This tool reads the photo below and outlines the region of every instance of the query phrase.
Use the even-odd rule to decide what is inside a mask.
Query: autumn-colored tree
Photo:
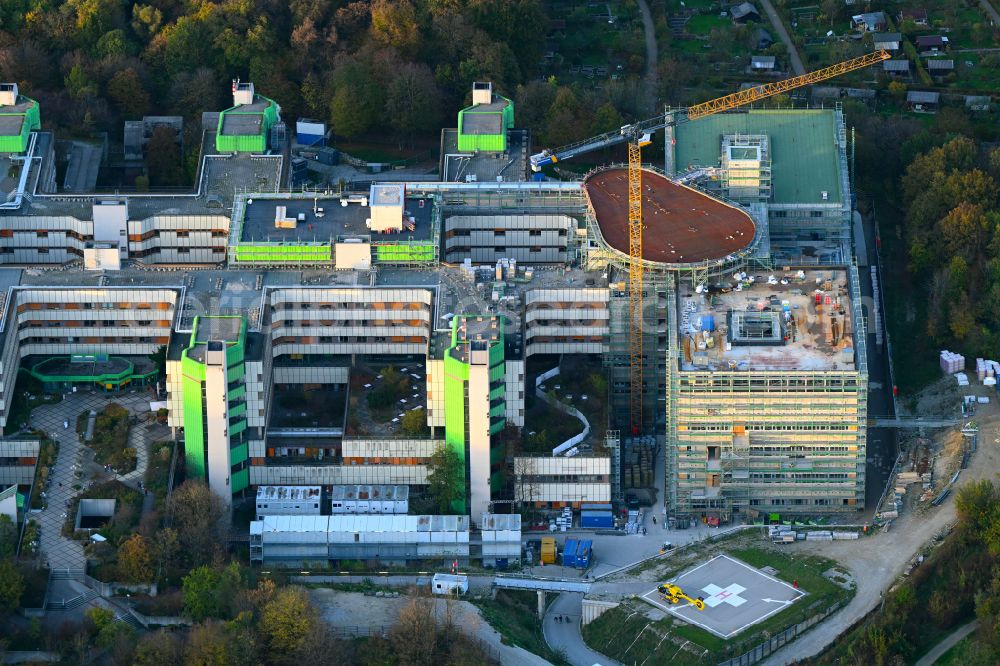
[[[169,509],[177,535],[181,555],[190,563],[196,565],[211,562],[215,553],[219,551],[220,534],[224,534],[224,521],[227,511],[222,499],[211,490],[202,480],[188,480],[172,492],[169,504]]]
[[[428,431],[426,410],[422,407],[406,411],[401,422],[401,430],[405,435],[413,437],[425,435]]]
[[[432,602],[419,598],[412,598],[402,609],[391,632],[390,639],[399,664],[433,664],[437,646],[439,629],[434,613]]]
[[[263,607],[260,623],[261,635],[268,645],[272,654],[277,655],[294,653],[302,648],[305,640],[319,620],[305,590],[297,587],[286,587],[281,589]]]
[[[372,35],[376,41],[386,46],[391,47],[406,55],[415,55],[420,45],[421,38],[418,14],[411,0],[374,0],[371,9],[371,27]]]
[[[231,653],[229,639],[226,633],[223,623],[216,621],[209,621],[197,625],[189,632],[184,650],[183,663],[187,666],[231,666]]]
[[[116,73],[107,84],[108,95],[126,118],[131,119],[139,119],[148,111],[150,101],[149,97],[138,74],[134,68],[127,68]]]
[[[182,643],[175,634],[162,629],[143,636],[137,644],[134,656],[134,666],[181,666],[181,659]]]
[[[119,576],[122,581],[132,583],[147,583],[152,582],[154,574],[154,566],[152,550],[149,540],[139,534],[134,534],[120,544],[118,551],[117,567]]]

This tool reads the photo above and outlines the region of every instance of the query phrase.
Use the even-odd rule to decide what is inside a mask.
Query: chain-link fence
[[[785,645],[789,643],[803,633],[841,608],[843,604],[838,603],[796,625],[791,626],[743,654],[718,664],[718,666],[749,666],[756,663],[769,656]]]

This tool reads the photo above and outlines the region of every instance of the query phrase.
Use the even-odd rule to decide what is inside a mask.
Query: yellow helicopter
[[[703,597],[693,598],[685,594],[681,587],[668,583],[658,585],[657,590],[663,599],[671,604],[677,604],[682,600],[686,600],[699,611],[703,611],[705,608]]]

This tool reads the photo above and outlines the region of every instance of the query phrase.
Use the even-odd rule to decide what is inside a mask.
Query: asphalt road
[[[789,59],[793,70],[796,75],[804,75],[806,72],[795,46],[788,33],[780,17],[769,0],[761,0],[761,4],[767,14],[770,21],[782,42],[786,45]]]
[[[993,25],[996,26],[1000,26],[1000,15],[989,0],[980,0],[980,4],[987,13],[990,18]]]
[[[950,649],[956,644],[974,631],[978,626],[978,620],[975,620],[957,629],[939,643],[915,664],[915,666],[931,666]]]
[[[581,614],[583,594],[564,593],[560,595],[548,606],[543,622],[543,635],[547,644],[553,649],[564,653],[568,662],[576,666],[591,666],[598,663],[604,666],[620,666],[620,664],[605,655],[588,648],[581,637]],[[568,618],[568,621],[556,622],[556,616]]]
[[[648,109],[653,112],[657,95],[658,83],[658,50],[655,35],[655,27],[649,7],[646,0],[638,0],[638,4],[643,21],[645,47],[646,53],[646,70],[644,74],[644,83]]]

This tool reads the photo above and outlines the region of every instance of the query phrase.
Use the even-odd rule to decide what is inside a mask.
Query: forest
[[[371,133],[409,141],[419,136],[436,140],[438,130],[464,105],[473,80],[492,80],[496,89],[520,102],[519,124],[540,131],[555,143],[621,124],[621,114],[636,111],[636,82],[616,81],[602,90],[574,88],[535,77],[549,23],[540,0],[151,0],[145,4],[114,0],[8,0],[0,4],[0,80],[19,83],[22,93],[41,101],[44,125],[65,138],[107,131],[118,134],[123,120],[170,113],[195,121],[202,112],[226,109],[231,79],[253,80],[258,91],[279,102],[287,118],[308,117],[329,121],[337,136],[351,138]]]

